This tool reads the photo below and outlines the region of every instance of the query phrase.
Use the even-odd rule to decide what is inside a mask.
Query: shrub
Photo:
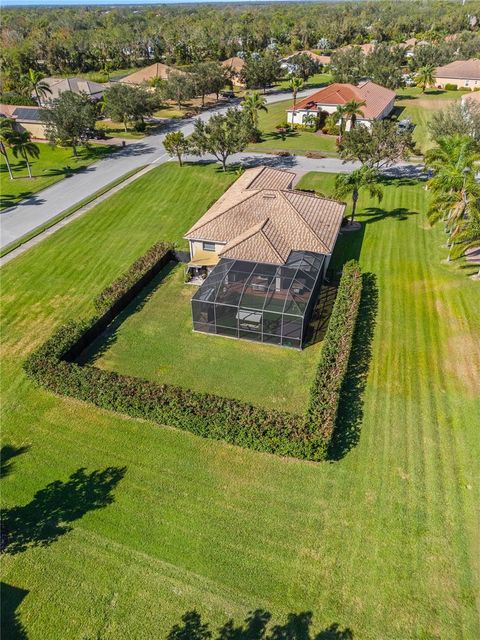
[[[326,458],[328,446],[332,436],[335,425],[341,388],[345,378],[360,301],[362,286],[361,271],[357,262],[352,260],[344,266],[341,280],[322,348],[320,359],[315,378],[311,387],[309,404],[306,416],[306,429],[316,435],[318,445],[315,451],[315,459],[321,459]]]
[[[128,271],[100,294],[95,300],[96,314],[86,320],[70,322],[62,326],[24,362],[24,369],[36,382],[56,393],[92,403],[99,407],[187,430],[200,436],[217,439],[256,450],[314,460],[324,459],[332,433],[338,402],[338,396],[345,372],[358,305],[360,286],[360,271],[356,263],[350,263],[345,267],[326,337],[306,416],[257,407],[247,403],[214,395],[123,375],[91,366],[81,366],[74,362],[83,349],[105,329],[115,316],[173,256],[172,246],[159,242],[134,263]]]
[[[0,103],[3,104],[25,106],[38,106],[36,102],[33,98],[27,97],[12,92],[10,93],[5,93],[0,95]]]
[[[456,84],[451,84],[447,83],[446,85],[445,83],[444,89],[447,91],[457,91],[458,89],[458,85]]]

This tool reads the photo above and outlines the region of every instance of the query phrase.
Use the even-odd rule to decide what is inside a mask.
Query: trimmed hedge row
[[[92,403],[99,407],[183,429],[204,437],[212,438],[261,451],[313,460],[324,459],[332,432],[338,401],[338,394],[345,372],[358,306],[361,281],[359,266],[350,263],[345,267],[339,290],[340,299],[335,304],[323,348],[315,383],[312,389],[310,403],[306,416],[257,407],[250,404],[214,395],[118,374],[91,366],[82,366],[72,361],[92,339],[100,334],[118,312],[119,304],[125,306],[133,297],[140,284],[173,257],[170,245],[159,243],[153,247],[122,276],[96,298],[97,314],[82,322],[72,321],[62,326],[24,362],[24,370],[39,384],[58,394],[69,396]],[[327,383],[329,390],[328,398],[321,387]],[[325,403],[329,397],[331,405],[330,413]],[[330,382],[335,377],[336,385]]]
[[[360,268],[357,262],[353,260],[345,264],[325,337],[315,378],[311,387],[309,404],[306,416],[306,427],[308,431],[316,434],[323,446],[319,446],[316,454],[325,459],[335,425],[337,414],[341,388],[346,375],[354,331],[359,309],[362,287],[362,277]]]

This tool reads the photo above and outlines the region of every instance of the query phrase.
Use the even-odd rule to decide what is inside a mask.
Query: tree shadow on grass
[[[328,453],[328,459],[332,461],[340,460],[354,447],[358,444],[361,424],[363,417],[363,397],[366,385],[370,365],[378,302],[378,293],[375,274],[365,272],[362,276],[362,292],[358,316],[353,338],[352,347],[349,359],[346,376],[341,390],[336,422]]]
[[[0,478],[4,478],[12,472],[14,465],[13,459],[20,455],[24,454],[30,449],[30,445],[17,447],[13,445],[5,444],[0,450]]]
[[[377,207],[368,207],[362,211],[362,215],[367,219],[363,220],[365,224],[369,224],[380,221],[387,218],[391,218],[400,221],[404,221],[415,215],[419,215],[419,212],[410,210],[403,207],[398,207],[394,209],[387,210]]]
[[[0,630],[1,638],[7,640],[27,640],[27,633],[18,616],[17,610],[23,600],[29,592],[25,590],[0,581],[0,603],[1,615]]]
[[[313,617],[311,612],[292,613],[288,614],[286,623],[268,627],[272,616],[269,611],[259,609],[250,613],[242,624],[236,625],[233,618],[226,622],[216,633],[211,630],[208,623],[203,622],[199,613],[195,610],[186,612],[181,619],[181,623],[173,626],[167,636],[167,640],[353,640],[354,634],[350,628],[341,628],[337,623],[333,624],[316,634],[312,633],[311,628]]]
[[[113,491],[126,473],[126,467],[108,467],[102,471],[98,470],[89,473],[83,468],[76,470],[65,483],[58,480],[49,484],[43,489],[37,492],[28,504],[4,510],[2,522],[4,546],[3,552],[15,555],[35,546],[47,546],[72,529],[72,522],[79,519],[90,511],[102,508],[114,502]]]

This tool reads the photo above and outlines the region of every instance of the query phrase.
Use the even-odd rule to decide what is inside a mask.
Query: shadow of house
[[[272,616],[269,611],[259,609],[250,613],[242,624],[236,625],[233,619],[228,620],[216,633],[212,632],[208,623],[203,622],[199,613],[195,610],[186,612],[181,619],[181,623],[173,626],[167,636],[167,640],[353,640],[354,636],[352,630],[348,628],[341,628],[337,623],[333,624],[316,634],[312,633],[311,628],[313,617],[312,612],[289,613],[285,624],[272,625],[269,629],[269,624]]]
[[[2,526],[6,537],[3,553],[17,554],[36,546],[47,546],[72,529],[72,522],[79,519],[90,511],[102,508],[114,502],[113,491],[125,474],[127,468],[109,467],[102,471],[96,470],[88,474],[83,467],[72,473],[66,482],[57,480],[36,493],[28,504],[4,510]]]
[[[4,478],[10,474],[13,468],[14,464],[13,459],[25,453],[29,450],[30,446],[23,446],[17,447],[8,444],[3,446],[0,450],[0,478]]]
[[[28,591],[8,584],[2,581],[0,584],[0,607],[1,611],[0,626],[0,634],[2,639],[7,640],[27,640],[28,636],[18,616],[17,610],[24,598],[28,595]]]
[[[367,381],[371,358],[371,347],[374,334],[378,302],[378,293],[375,274],[365,273],[362,276],[362,291],[358,316],[353,338],[346,376],[341,390],[336,422],[328,452],[328,459],[332,461],[340,460],[353,448],[357,445],[360,435],[360,430],[363,417],[363,397]]]

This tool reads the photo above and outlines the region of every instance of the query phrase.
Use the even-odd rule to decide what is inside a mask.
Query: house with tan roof
[[[34,139],[42,140],[46,140],[46,131],[45,124],[41,116],[42,107],[10,105],[0,104],[0,117],[12,118],[13,122],[13,126],[15,130],[21,132],[28,131]]]
[[[353,100],[366,103],[362,108],[362,115],[357,117],[356,123],[370,127],[373,121],[382,119],[387,117],[393,109],[396,96],[395,92],[371,81],[364,81],[357,85],[336,83],[330,85],[303,99],[287,110],[287,123],[303,125],[307,116],[313,115],[318,118],[335,113],[337,107]],[[349,128],[349,123],[347,123],[347,131]]]
[[[171,73],[174,72],[183,75],[187,75],[186,72],[175,69],[175,68],[162,63],[155,63],[142,69],[140,69],[120,79],[118,82],[131,85],[142,85],[150,83],[152,80],[159,79],[166,80]]]
[[[297,348],[302,347],[308,326],[343,219],[346,204],[292,188],[296,176],[292,172],[264,167],[248,169],[189,230],[184,237],[190,245],[190,261],[186,269],[194,283],[202,283],[192,299],[193,327],[195,331],[253,340]]]
[[[446,84],[456,85],[460,89],[469,89],[471,90],[480,89],[480,59],[459,60],[436,68],[436,79],[435,83],[438,88],[445,88]]]
[[[229,78],[233,85],[242,86],[243,84],[241,74],[243,69],[245,65],[245,60],[237,56],[235,56],[225,60],[221,63],[227,73]]]
[[[64,78],[51,77],[41,80],[49,86],[51,92],[42,99],[42,103],[48,104],[48,102],[57,98],[65,91],[70,91],[77,94],[86,94],[91,100],[95,102],[101,99],[108,85],[95,82],[81,78],[74,77],[70,78]]]
[[[311,60],[319,65],[329,65],[331,62],[331,56],[325,55],[320,55],[312,51],[308,50],[302,50],[291,54],[280,60],[280,65],[282,69],[286,69],[290,74],[295,70],[295,66],[293,63],[295,58],[300,55],[304,55],[308,56]]]

